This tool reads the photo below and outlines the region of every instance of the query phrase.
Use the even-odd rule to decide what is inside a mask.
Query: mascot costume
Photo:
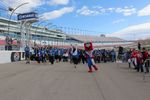
[[[98,69],[95,64],[94,59],[94,57],[92,53],[93,51],[93,47],[92,42],[86,42],[85,44],[84,42],[85,54],[87,61],[89,69],[89,71],[87,72],[91,73],[92,71],[92,66],[95,70],[99,70]]]

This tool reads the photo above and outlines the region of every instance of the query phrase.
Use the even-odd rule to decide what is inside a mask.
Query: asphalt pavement
[[[31,64],[25,64],[25,62],[15,62],[17,63],[0,64],[0,100],[150,100],[150,77],[146,77],[146,78],[147,79],[143,80],[143,75],[142,73],[138,73],[134,70],[133,69],[129,69],[127,64],[123,63],[105,63],[97,64],[99,70],[92,73],[88,73],[87,71],[88,69],[86,64],[78,64],[76,69],[72,64],[66,62],[56,63],[52,65],[48,63],[44,64],[38,64],[35,62],[31,62]]]

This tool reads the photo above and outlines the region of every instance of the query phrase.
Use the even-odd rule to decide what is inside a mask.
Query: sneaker
[[[76,65],[73,67],[76,68]]]
[[[92,70],[87,71],[90,73],[92,73]]]
[[[95,66],[93,66],[96,71],[99,69]]]

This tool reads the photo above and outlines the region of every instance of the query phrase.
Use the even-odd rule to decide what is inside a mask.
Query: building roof
[[[70,35],[70,37],[74,38],[80,41],[86,42],[90,41],[95,42],[124,42],[125,40],[115,37],[105,37],[99,36],[85,35],[87,36],[83,35]]]
[[[62,31],[54,29],[46,29],[45,27],[35,26],[36,25],[29,27],[30,34],[43,37],[43,36],[46,37],[58,39],[62,39],[61,40],[66,38],[66,36]],[[9,22],[9,19],[1,17],[0,18],[0,33],[8,33],[8,28],[9,30],[9,32],[10,34],[15,33],[20,33],[21,35],[21,31],[19,30],[22,30],[22,33],[28,32],[26,30],[27,28],[20,24],[19,25],[20,21],[10,20]]]
[[[150,39],[145,39],[147,40],[138,40],[137,42],[141,43],[142,44],[150,44]]]

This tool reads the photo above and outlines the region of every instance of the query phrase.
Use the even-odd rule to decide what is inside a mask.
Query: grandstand
[[[97,48],[110,48],[117,47],[121,45],[124,46],[134,43],[133,41],[127,41],[116,37],[112,37],[100,36],[86,35],[71,35],[69,36],[75,40],[79,40],[78,41],[79,46],[82,46],[84,42],[90,42],[88,41],[92,42],[94,47]]]
[[[30,42],[31,47],[34,43],[35,42],[37,43],[35,44],[41,45],[45,45],[52,44],[50,45],[54,44],[55,45],[60,43],[60,42],[65,40],[66,36],[62,31],[54,30],[55,29],[51,30],[53,29],[50,30],[45,28],[46,27],[36,26],[31,26],[30,29],[26,29],[24,26],[23,28],[20,21],[15,21],[13,20],[9,21],[8,19],[1,17],[0,18],[0,45],[1,47],[5,45],[5,37],[8,36],[12,38],[13,40],[13,45],[17,45],[17,41],[20,41],[21,43],[21,35],[24,34],[26,35],[27,34],[23,32],[26,30],[29,30],[30,38],[29,36]],[[8,26],[9,28],[9,33],[8,30]]]
[[[83,47],[83,43],[88,41],[92,41],[95,48],[101,48],[106,47],[104,48],[111,47],[115,47],[121,45],[123,46],[126,45],[133,43],[132,41],[127,41],[119,38],[113,37],[100,36],[84,35],[76,35],[66,34],[63,30],[55,29],[48,29],[42,26],[37,26],[33,25],[28,29],[22,26],[21,22],[19,21],[11,20],[10,22],[8,19],[1,17],[0,18],[0,45],[1,49],[4,49],[5,44],[5,40],[6,36],[7,36],[11,37],[13,41],[12,43],[14,46],[18,45],[22,45],[21,43],[22,41],[22,34],[25,34],[26,36],[25,30],[28,30],[30,35],[29,36],[30,42],[30,46],[34,46],[34,44],[41,45],[49,45],[63,47],[70,47],[70,45],[74,45],[76,44],[80,47],[82,48]],[[8,25],[9,27],[9,33],[8,30]],[[9,23],[10,25],[7,24]],[[19,42],[20,44],[18,44]]]
[[[124,42],[125,40],[119,38],[113,37],[97,36],[89,35],[72,35],[72,37],[74,37],[76,39],[84,42],[84,41],[88,42],[86,41],[99,42],[107,42],[105,41],[110,42]]]

